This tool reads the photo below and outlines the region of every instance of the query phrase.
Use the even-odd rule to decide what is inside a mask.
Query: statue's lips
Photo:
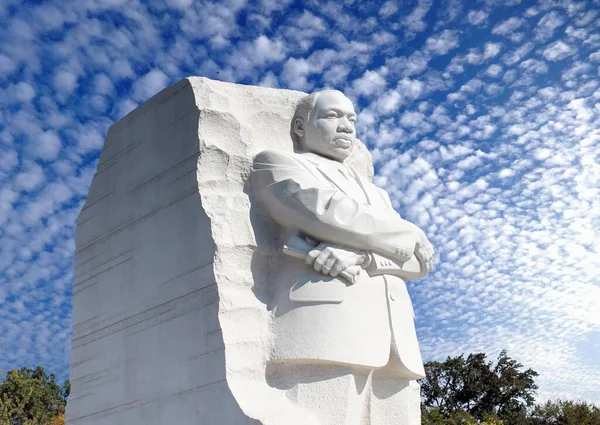
[[[335,142],[336,146],[347,148],[351,147],[352,145],[352,139],[344,137],[341,137],[334,139],[334,144]]]

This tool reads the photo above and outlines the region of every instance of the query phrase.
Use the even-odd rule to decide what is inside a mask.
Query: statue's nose
[[[338,127],[338,131],[340,131],[348,133],[352,133],[353,131],[353,127],[349,121],[347,119],[343,118],[342,118],[339,123]]]

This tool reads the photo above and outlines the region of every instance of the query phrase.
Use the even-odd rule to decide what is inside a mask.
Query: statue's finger
[[[313,264],[314,269],[319,272],[321,271],[323,266],[327,260],[330,255],[330,251],[320,251],[322,252],[318,255]]]
[[[330,256],[324,263],[323,268],[322,266],[321,272],[324,274],[329,274],[333,266],[336,262],[338,260],[334,257],[336,256]]]
[[[311,265],[312,265],[321,252],[320,250],[314,249],[307,254],[307,255],[305,259],[306,264]]]
[[[330,270],[329,274],[334,277],[338,276],[341,271],[345,270],[345,264],[343,261],[337,260],[333,265]]]

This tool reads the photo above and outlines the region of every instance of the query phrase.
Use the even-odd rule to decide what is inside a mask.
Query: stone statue
[[[356,143],[356,115],[352,102],[339,91],[327,90],[305,96],[298,102],[291,126],[291,135],[295,142],[295,153],[268,149],[256,155],[251,176],[252,186],[261,207],[280,226],[286,243],[282,249],[286,254],[274,283],[273,348],[267,368],[267,378],[271,386],[282,389],[295,404],[313,412],[323,424],[420,424],[420,400],[418,380],[425,376],[414,325],[414,313],[404,280],[422,278],[433,268],[434,250],[422,230],[396,213],[387,194],[344,163]]]
[[[78,219],[73,287],[73,330],[70,380],[72,388],[66,413],[67,425],[143,424],[148,425],[278,425],[419,424],[419,387],[415,380],[423,375],[410,300],[403,280],[422,277],[431,269],[433,252],[422,231],[396,215],[385,192],[370,183],[371,155],[355,136],[353,104],[339,92],[329,91],[309,95],[296,91],[233,84],[191,76],[161,91],[110,127],[85,204]]]

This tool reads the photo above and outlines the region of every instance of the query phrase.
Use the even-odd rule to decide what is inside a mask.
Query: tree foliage
[[[422,406],[422,425],[505,425],[505,422],[501,420],[496,416],[491,414],[485,414],[483,420],[478,420],[466,412],[462,411],[457,412],[451,417],[446,416],[440,412],[439,408],[432,408],[428,409]]]
[[[486,355],[482,353],[470,354],[466,359],[463,355],[456,357],[449,357],[443,362],[428,362],[425,366],[426,378],[421,381],[424,408],[428,411],[434,409],[444,418],[453,420],[461,424],[466,424],[470,421],[498,423],[502,421],[508,424],[522,424],[526,422],[528,410],[534,403],[535,392],[537,388],[534,379],[538,374],[531,369],[522,370],[523,365],[507,356],[506,351],[502,351],[498,357],[496,363],[486,361]]]
[[[536,406],[531,415],[528,425],[600,425],[600,408],[585,402],[579,402],[558,400],[556,401],[549,401],[542,405]]]
[[[587,402],[557,400],[534,406],[534,397],[537,387],[533,381],[538,374],[530,369],[523,370],[523,365],[507,356],[506,351],[501,351],[495,364],[486,360],[486,355],[482,353],[470,354],[466,359],[463,355],[456,357],[449,357],[443,362],[429,362],[425,364],[426,378],[421,381],[423,403],[422,408],[422,425],[600,425],[600,408]]]
[[[54,374],[47,374],[43,367],[39,366],[35,369],[25,368],[9,371],[0,385],[0,425],[44,425],[58,423],[53,421],[59,420],[64,413],[67,399],[70,389],[70,385],[67,379],[62,387],[56,383]]]
[[[65,421],[65,419],[64,414],[62,414],[58,416],[54,418],[54,419],[44,425],[64,425]]]

